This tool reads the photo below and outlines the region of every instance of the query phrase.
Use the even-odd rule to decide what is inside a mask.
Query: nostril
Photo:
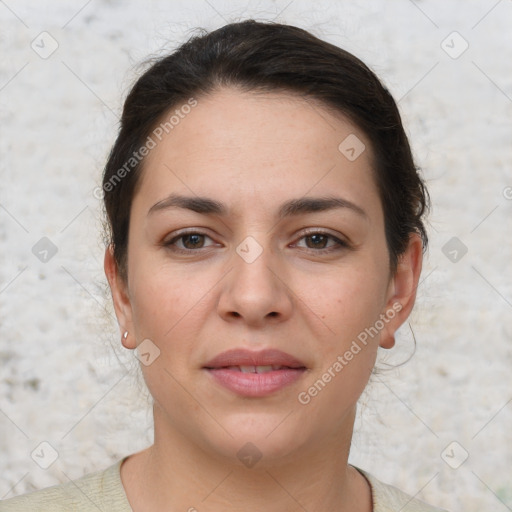
[[[271,312],[267,315],[273,317],[278,316],[278,313],[276,312]]]

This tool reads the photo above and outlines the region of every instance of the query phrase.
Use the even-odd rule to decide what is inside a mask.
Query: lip
[[[300,379],[306,370],[305,364],[289,354],[275,349],[269,349],[256,352],[243,349],[233,349],[222,353],[215,357],[203,366],[203,369],[209,373],[217,383],[238,395],[246,397],[262,397],[270,395],[290,385]],[[248,367],[255,366],[273,366],[272,370],[261,373],[245,373],[236,368],[241,366]]]
[[[252,351],[245,349],[231,349],[218,355],[203,366],[208,369],[215,368],[220,368],[232,366],[269,366],[267,365],[286,366],[292,368],[305,368],[305,364],[291,355],[276,349],[268,349],[260,351]]]

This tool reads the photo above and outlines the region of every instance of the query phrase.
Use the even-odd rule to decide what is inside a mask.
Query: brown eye
[[[327,245],[328,239],[331,238],[327,236],[322,234],[312,234],[314,235],[309,235],[305,237],[306,242],[306,246],[309,248],[318,249],[324,249]]]
[[[293,245],[302,249],[310,250],[318,253],[335,251],[349,247],[348,244],[329,233],[320,231],[318,232],[311,232],[301,237],[301,238]]]
[[[200,248],[204,246],[205,236],[200,234],[189,234],[181,237],[184,248],[189,249],[195,249]]]
[[[166,247],[177,252],[190,252],[202,249],[205,249],[216,244],[208,235],[198,232],[190,232],[188,233],[183,233],[164,243]]]

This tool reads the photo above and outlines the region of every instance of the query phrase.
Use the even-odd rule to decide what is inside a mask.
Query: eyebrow
[[[334,196],[316,198],[314,197],[306,197],[290,200],[281,205],[277,216],[281,219],[291,216],[295,216],[308,213],[326,211],[338,208],[347,208],[364,217],[367,217],[366,212],[359,206],[343,198]],[[225,216],[228,211],[227,207],[223,204],[215,200],[205,197],[194,196],[195,197],[172,194],[171,195],[153,205],[149,210],[147,215],[170,208],[180,208],[187,209],[201,214]]]

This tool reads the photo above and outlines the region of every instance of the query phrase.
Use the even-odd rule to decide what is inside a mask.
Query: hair
[[[120,122],[120,130],[106,163],[103,178],[104,204],[107,217],[107,236],[121,275],[126,279],[128,238],[131,205],[141,179],[144,160],[139,153],[154,130],[171,109],[226,87],[233,87],[245,92],[279,92],[296,95],[314,101],[335,112],[344,116],[362,131],[370,141],[373,157],[375,179],[383,209],[390,268],[394,272],[400,255],[405,253],[411,233],[420,234],[425,249],[429,240],[422,219],[429,206],[428,192],[414,162],[410,146],[394,99],[375,74],[360,60],[352,54],[297,27],[278,23],[247,20],[226,25],[214,31],[193,36],[172,53],[156,61],[136,82],[126,98]]]

